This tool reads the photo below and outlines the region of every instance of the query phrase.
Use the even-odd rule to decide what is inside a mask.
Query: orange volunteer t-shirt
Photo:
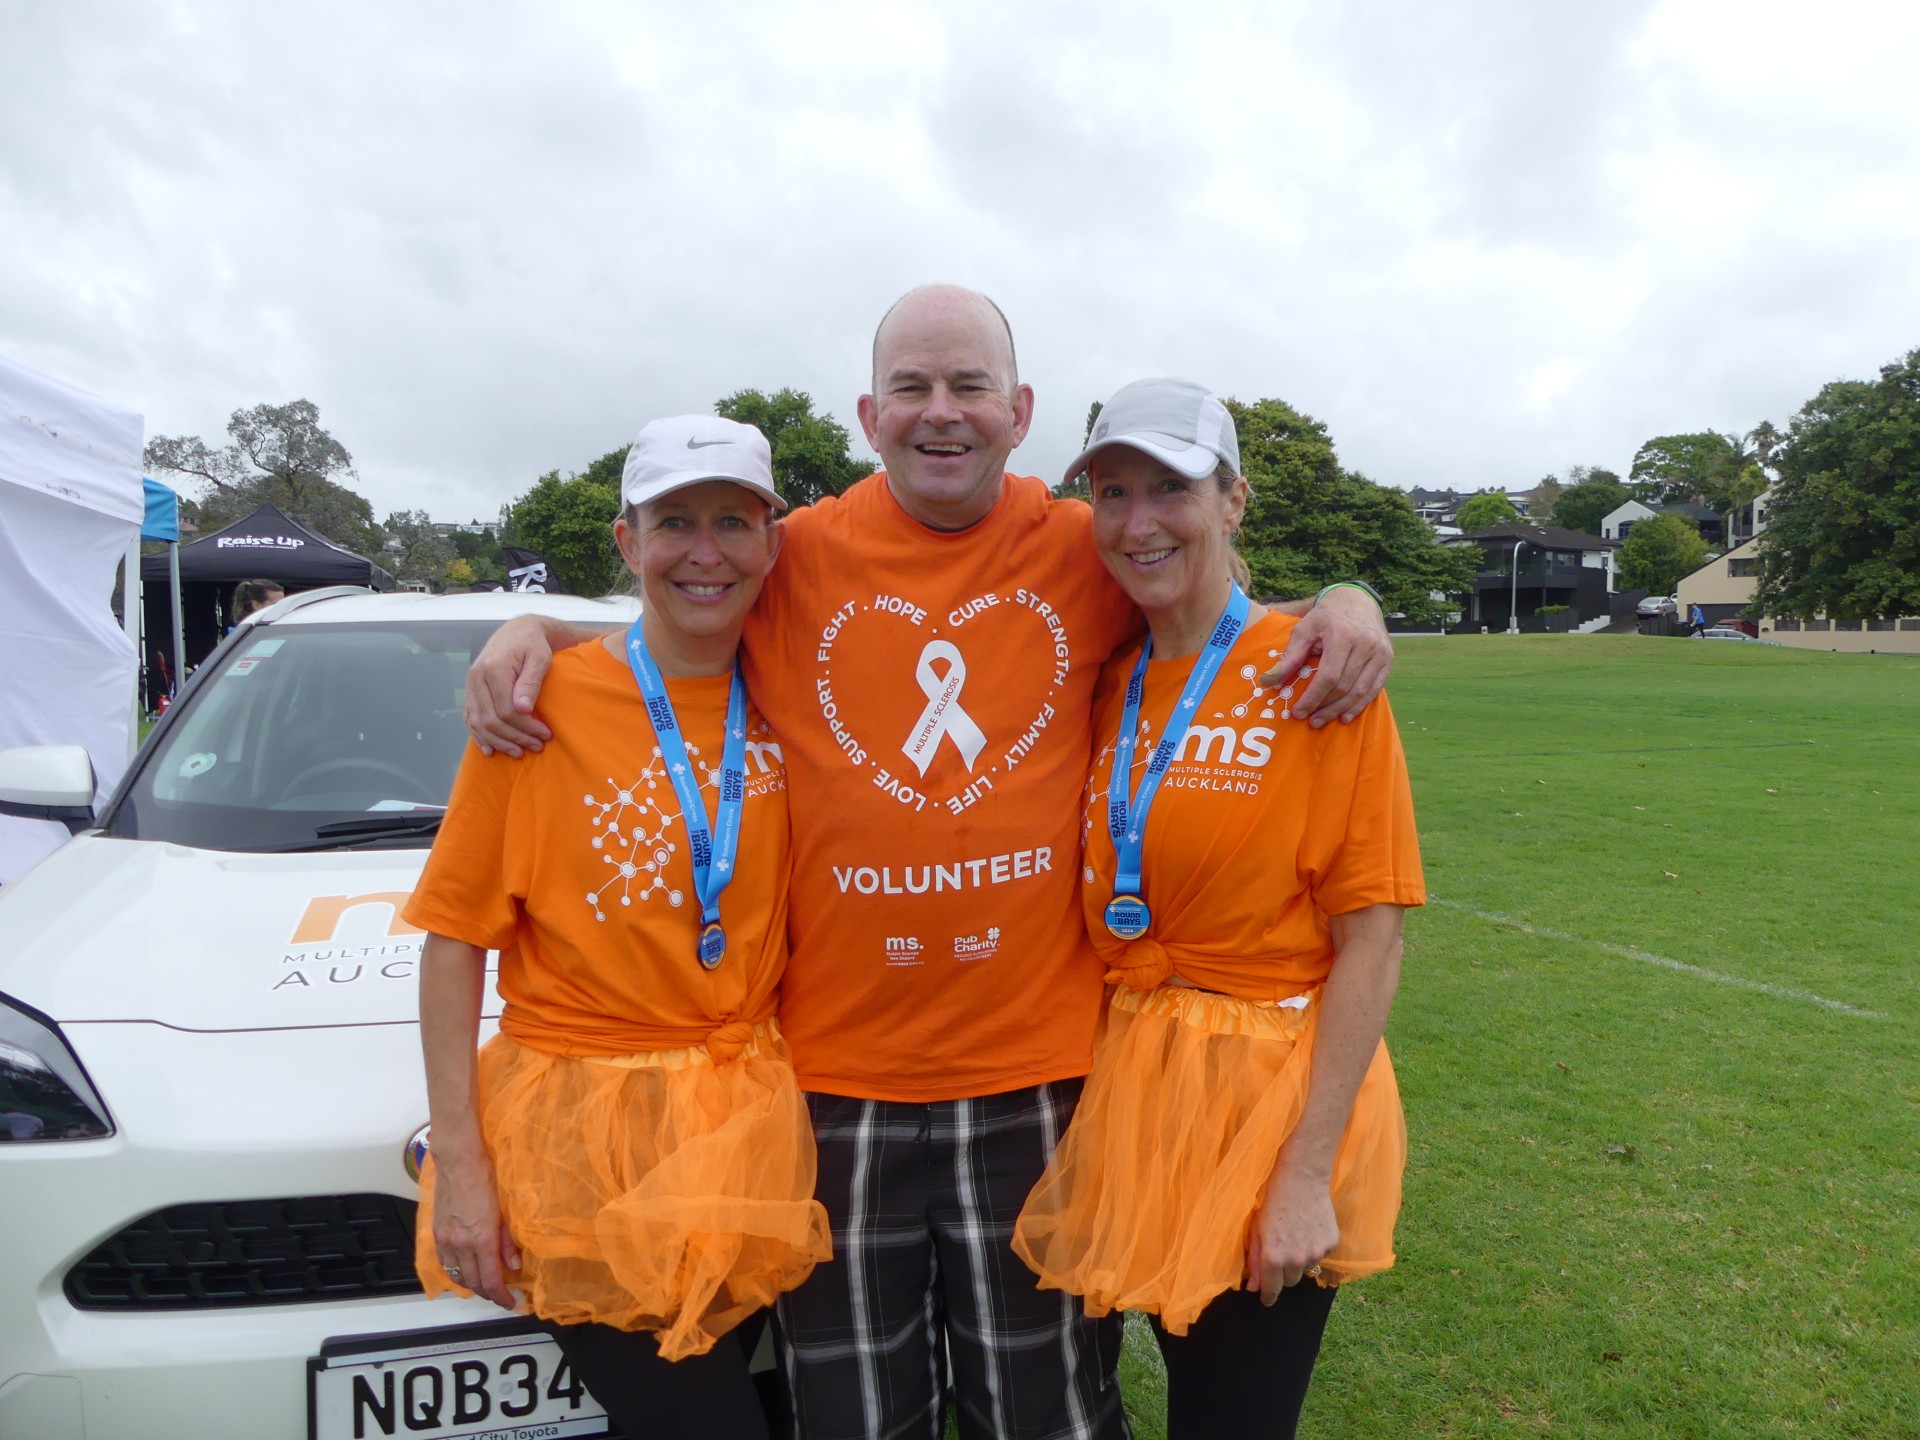
[[[555,734],[542,750],[518,760],[484,756],[470,743],[458,773],[445,820],[404,916],[429,931],[500,951],[501,1030],[535,1049],[567,1055],[612,1055],[703,1044],[728,1022],[757,1023],[771,1015],[784,962],[789,846],[786,778],[779,747],[759,713],[749,707],[744,806],[735,875],[719,899],[727,946],[721,965],[708,972],[696,957],[701,915],[680,804],[630,666],[596,641],[557,654],[540,697]],[[714,822],[730,676],[665,681]]]
[[[992,1094],[1087,1073],[1103,990],[1102,969],[1088,944],[1076,902],[1080,797],[1091,746],[1087,718],[1100,665],[1139,627],[1136,612],[1096,559],[1085,504],[1055,500],[1040,479],[1007,475],[995,510],[966,532],[934,532],[911,519],[877,474],[790,517],[782,556],[746,628],[746,672],[756,700],[776,719],[793,792],[794,858],[789,935],[793,952],[781,995],[781,1021],[805,1089],[855,1097],[926,1101]]]
[[[1384,694],[1354,722],[1316,729],[1287,715],[1287,690],[1261,689],[1256,679],[1277,661],[1297,620],[1271,611],[1245,628],[1205,695],[1149,810],[1141,872],[1152,921],[1150,938],[1167,950],[1177,976],[1201,988],[1261,1002],[1295,995],[1325,979],[1335,959],[1328,917],[1376,904],[1423,905],[1425,892],[1406,763],[1391,709]],[[1129,945],[1109,933],[1102,917],[1114,892],[1115,852],[1107,827],[1108,791],[1125,690],[1139,652],[1133,647],[1110,663],[1100,683],[1092,720],[1098,749],[1085,792],[1084,918],[1098,952],[1111,966],[1127,964]],[[1134,793],[1182,691],[1195,656],[1149,661],[1129,794]]]

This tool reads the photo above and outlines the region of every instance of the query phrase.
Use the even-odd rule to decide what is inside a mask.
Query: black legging
[[[655,1336],[646,1331],[626,1332],[602,1324],[547,1325],[577,1375],[624,1436],[664,1440],[769,1440],[768,1420],[760,1391],[747,1368],[767,1319],[764,1311],[716,1342],[709,1352],[670,1363],[660,1357]]]
[[[1233,1289],[1213,1299],[1184,1336],[1171,1336],[1154,1323],[1168,1378],[1168,1440],[1209,1440],[1213,1437],[1257,1437],[1261,1440],[1293,1440],[1336,1291],[1306,1280],[1282,1291],[1272,1307],[1263,1306],[1257,1293]]]

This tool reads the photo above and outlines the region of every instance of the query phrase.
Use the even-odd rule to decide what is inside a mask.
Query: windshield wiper
[[[344,848],[358,841],[435,835],[444,817],[443,810],[427,813],[413,813],[374,815],[323,824],[315,829],[316,841],[274,848],[276,854]]]

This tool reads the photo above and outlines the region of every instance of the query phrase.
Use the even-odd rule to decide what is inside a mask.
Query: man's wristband
[[[1378,592],[1365,582],[1357,580],[1347,580],[1329,584],[1317,593],[1314,602],[1316,606],[1332,591],[1339,588],[1358,588],[1366,594],[1384,611],[1384,603]]]

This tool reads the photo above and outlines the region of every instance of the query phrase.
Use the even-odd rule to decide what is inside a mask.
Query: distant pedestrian
[[[240,582],[236,585],[230,610],[230,625],[237,625],[248,616],[285,598],[285,590],[279,582],[266,579],[248,579]]]

